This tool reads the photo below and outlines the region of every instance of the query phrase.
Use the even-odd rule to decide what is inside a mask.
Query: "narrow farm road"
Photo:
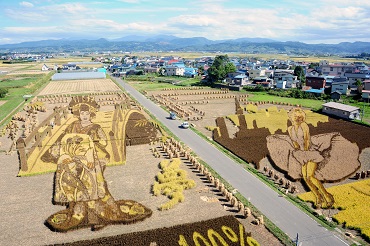
[[[240,165],[213,146],[189,129],[183,129],[179,127],[180,121],[167,119],[168,113],[125,82],[119,78],[113,78],[133,97],[182,141],[187,145],[203,160],[209,165],[222,177],[235,188],[276,225],[288,235],[293,241],[298,236],[299,245],[306,246],[334,246],[349,245],[340,235],[334,231],[330,231],[323,227],[298,208],[284,198],[277,196],[279,195],[253,175],[247,171]]]

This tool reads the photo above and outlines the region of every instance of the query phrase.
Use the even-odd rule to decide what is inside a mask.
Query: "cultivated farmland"
[[[361,185],[361,195],[357,196],[358,192],[351,192],[350,196],[345,196],[346,206],[339,205],[343,199],[332,187],[339,184],[347,184],[351,187],[357,187],[356,180],[370,178],[370,145],[368,139],[370,135],[370,129],[365,126],[315,113],[298,105],[293,105],[288,102],[276,102],[268,101],[250,102],[248,95],[238,92],[216,89],[178,87],[178,89],[166,89],[144,92],[148,97],[164,106],[170,111],[176,112],[179,117],[190,122],[197,131],[214,140],[225,148],[245,161],[252,164],[262,176],[282,191],[292,196],[296,196],[312,189],[316,189],[321,192],[306,200],[312,202],[316,214],[322,214],[327,217],[329,221],[333,219],[348,226],[347,230],[358,228],[367,239],[368,223],[359,222],[348,225],[353,219],[361,217],[361,221],[370,221],[369,216],[365,213],[360,214],[359,210],[353,210],[348,207],[363,208],[361,204],[370,202],[368,195],[370,190],[368,185]],[[290,112],[294,109],[298,110],[301,114],[307,127],[304,131],[298,130],[293,135]],[[311,173],[311,178],[316,180],[317,187],[307,185],[312,185],[303,176],[306,172]],[[306,158],[316,161],[309,163],[307,169],[302,169],[307,163]],[[303,132],[307,131],[309,138],[304,137]],[[337,207],[344,209],[338,213]],[[303,141],[310,143],[304,146]],[[346,215],[347,219],[342,218]]]
[[[0,226],[3,239],[10,244],[32,245],[66,243],[73,243],[81,240],[90,245],[101,240],[124,242],[133,235],[128,233],[136,233],[136,238],[142,238],[140,246],[147,242],[159,242],[167,240],[189,242],[200,236],[209,243],[216,237],[227,241],[231,245],[243,245],[255,243],[251,236],[263,245],[282,245],[264,226],[263,216],[252,214],[247,205],[239,202],[229,188],[198,160],[187,147],[169,136],[134,102],[126,95],[104,80],[97,82],[100,86],[91,88],[95,81],[80,81],[80,87],[73,81],[58,81],[59,87],[50,82],[40,94],[25,104],[24,109],[14,115],[12,121],[5,127],[1,129],[0,146],[1,159],[6,163],[1,174],[5,189],[1,189],[1,196],[7,201],[0,209],[3,222]],[[94,175],[101,175],[103,171],[98,171],[104,169],[104,188],[110,192],[98,203],[89,203],[90,217],[85,217],[84,207],[79,206],[81,213],[75,213],[63,204],[59,204],[57,199],[68,199],[63,197],[64,193],[77,199],[89,193]],[[112,196],[120,207],[119,215],[111,214],[110,210],[101,211],[102,207],[106,210],[106,199],[112,203]],[[87,109],[91,117],[91,131],[78,122],[83,120],[79,112]],[[152,185],[161,176],[162,195],[154,196]],[[74,183],[70,179],[74,173],[81,174],[80,182]],[[164,209],[160,206],[179,197],[176,203]],[[196,183],[186,189],[175,182]],[[176,174],[181,174],[181,180],[176,179]],[[138,222],[144,218],[139,215],[146,215],[145,221]],[[89,167],[95,164],[95,172]],[[97,186],[101,181],[101,176],[98,177]],[[98,230],[91,232],[90,226]],[[167,163],[172,160],[171,165],[158,163]],[[72,194],[69,189],[77,189]],[[64,88],[67,83],[71,88]],[[68,233],[57,233],[53,230]],[[87,220],[77,220],[82,217]],[[65,171],[72,172],[67,175]]]
[[[108,79],[95,79],[93,80],[70,80],[52,81],[37,95],[41,96],[52,95],[77,94],[85,93],[116,92],[120,92],[121,90],[112,80]]]

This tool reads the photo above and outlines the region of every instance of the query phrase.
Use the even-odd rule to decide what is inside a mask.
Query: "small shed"
[[[346,119],[354,120],[355,119],[360,120],[360,108],[340,103],[334,102],[329,102],[322,105],[323,107],[322,112],[331,115]]]
[[[335,91],[331,92],[331,99],[338,100],[342,99],[341,98],[342,93],[339,91]]]

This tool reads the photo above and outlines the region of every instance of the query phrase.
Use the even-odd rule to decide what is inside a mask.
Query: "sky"
[[[107,1],[99,0],[30,0],[26,1],[10,0],[0,0],[0,44],[8,44],[32,41],[67,38],[74,39],[93,39],[104,38],[111,40],[131,35],[152,36],[164,34],[187,38],[192,37],[203,37],[213,40],[244,38],[266,38],[278,41],[297,41],[314,44],[321,43],[335,44],[342,42],[352,42],[359,41],[370,42],[370,0],[311,0],[307,1],[293,0],[189,0],[111,0]]]

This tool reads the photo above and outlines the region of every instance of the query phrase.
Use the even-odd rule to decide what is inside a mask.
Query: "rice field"
[[[360,181],[342,185],[334,186],[327,189],[334,197],[335,200],[334,207],[341,210],[336,214],[332,218],[339,222],[337,223],[344,224],[348,228],[358,229],[365,237],[370,238],[370,213],[369,215],[370,207],[369,199],[370,195],[370,179],[367,179]],[[315,199],[311,192],[308,192],[298,196],[303,200],[313,202]]]
[[[70,94],[81,94],[101,92],[122,92],[121,88],[117,85],[110,79],[95,79],[91,80],[71,80],[55,81],[51,81],[39,94],[39,96],[53,95]]]

